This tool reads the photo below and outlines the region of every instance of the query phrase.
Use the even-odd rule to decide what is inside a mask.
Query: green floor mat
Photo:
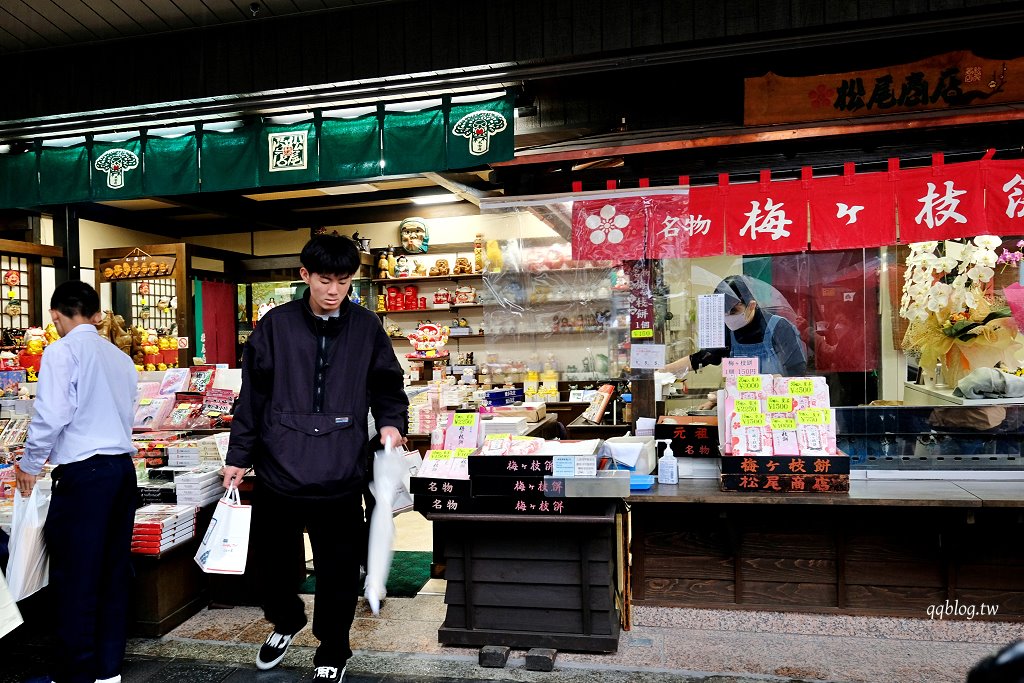
[[[390,573],[386,586],[387,596],[394,597],[414,597],[430,577],[430,569],[432,553],[425,551],[395,551]],[[315,573],[308,577],[299,592],[306,594],[315,594]]]

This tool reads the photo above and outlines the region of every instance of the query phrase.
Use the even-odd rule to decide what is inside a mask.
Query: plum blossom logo
[[[816,87],[808,92],[808,96],[810,100],[811,106],[816,108],[823,107],[830,107],[832,103],[832,98],[833,90],[824,84],[820,84]]]
[[[593,244],[598,245],[607,242],[611,244],[619,244],[624,238],[623,230],[630,224],[630,217],[618,212],[614,206],[609,204],[602,207],[598,214],[592,214],[586,218],[585,225],[591,231],[590,240]]]

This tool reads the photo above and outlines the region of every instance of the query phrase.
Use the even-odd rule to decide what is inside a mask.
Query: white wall
[[[140,246],[150,244],[162,244],[175,241],[167,236],[136,231],[82,219],[79,223],[80,247],[80,266],[84,269],[94,269],[94,251],[97,249]]]

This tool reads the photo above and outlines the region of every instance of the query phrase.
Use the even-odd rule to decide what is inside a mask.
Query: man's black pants
[[[84,461],[58,466],[53,473],[52,496],[44,528],[44,533],[50,560],[49,577],[57,615],[56,634],[60,647],[54,679],[57,683],[87,683],[120,675],[126,644],[129,596],[133,574],[130,551],[137,497],[136,475],[130,455],[96,455]]]
[[[308,532],[313,553],[316,581],[312,634],[321,641],[314,658],[314,665],[343,667],[351,655],[349,636],[359,592],[359,564],[365,540],[360,492],[337,499],[315,499],[284,496],[257,482],[253,497],[252,544],[256,566],[260,579],[265,617],[279,633],[292,634],[302,629],[307,622],[303,601],[297,594],[305,575],[295,570],[304,558],[303,530]]]

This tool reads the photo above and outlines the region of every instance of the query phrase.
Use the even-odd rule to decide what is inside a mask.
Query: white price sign
[[[725,340],[724,307],[725,298],[724,294],[712,294],[708,295],[698,295],[697,323],[698,327],[698,345],[700,349],[725,348]]]
[[[633,342],[630,348],[630,367],[634,369],[656,369],[664,367],[665,363],[665,345],[661,344],[642,344]]]

